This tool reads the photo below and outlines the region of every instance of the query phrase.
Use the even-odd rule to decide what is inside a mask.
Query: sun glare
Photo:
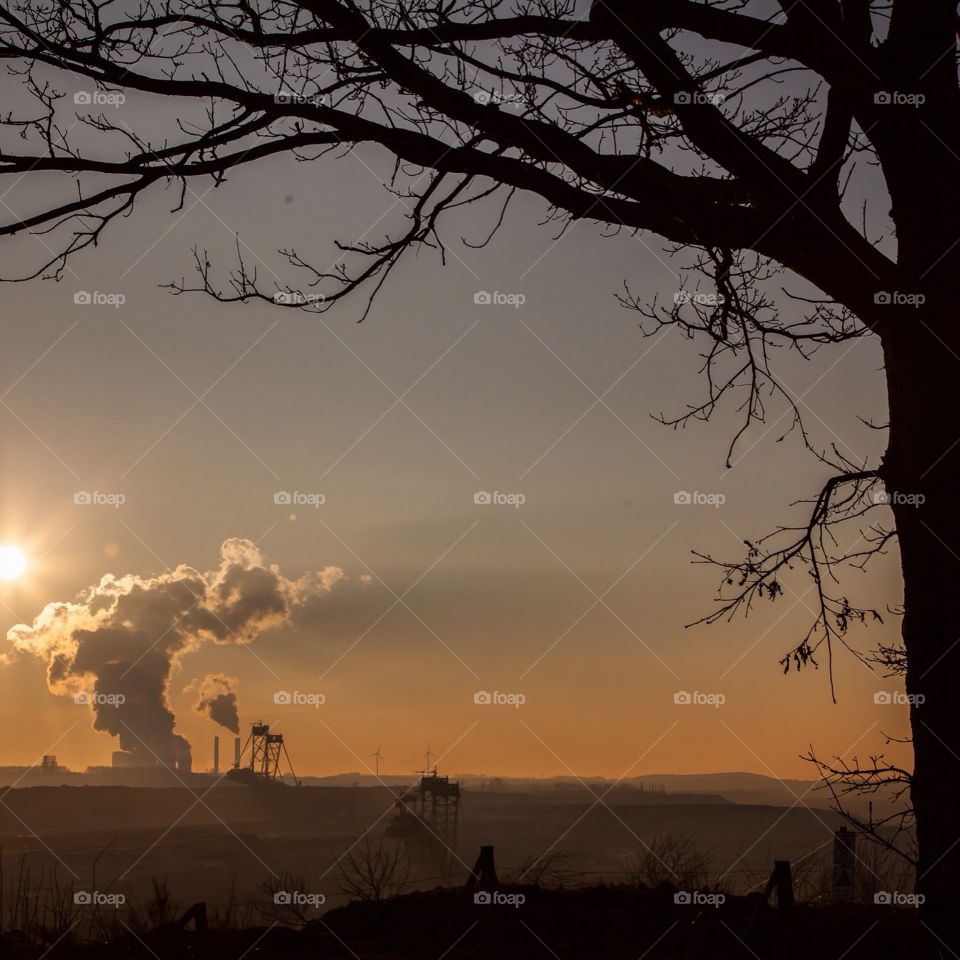
[[[18,578],[24,571],[27,565],[27,558],[23,551],[15,546],[5,545],[0,547],[0,580],[12,580]]]

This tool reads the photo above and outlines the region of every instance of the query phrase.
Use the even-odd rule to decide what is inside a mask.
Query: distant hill
[[[781,780],[761,774],[741,772],[699,774],[649,774],[624,780],[613,787],[618,793],[625,790],[642,791],[650,801],[654,795],[665,793],[673,802],[716,801],[755,805],[790,806],[798,802],[812,807],[829,807],[831,798],[816,780]],[[160,768],[136,770],[102,767],[80,772],[61,767],[50,769],[19,767],[0,767],[0,787],[29,787],[63,785],[79,786],[86,785],[166,788],[186,783],[193,787],[209,785],[215,780],[212,774],[201,772],[174,775]],[[513,793],[525,793],[585,791],[584,782],[597,794],[611,788],[616,781],[601,777],[514,778],[468,773],[451,773],[451,779],[458,780],[467,790]],[[301,778],[302,785],[316,787],[398,787],[416,784],[420,776],[412,772],[407,775],[384,774],[378,778],[367,772],[346,772],[326,777],[306,776]]]
[[[630,783],[641,783],[645,786],[663,785],[668,793],[702,792],[716,794],[736,803],[771,805],[791,805],[801,798],[804,804],[810,806],[829,806],[831,797],[816,780],[781,780],[760,774],[739,772],[703,774],[657,774],[631,778]]]
[[[717,798],[733,803],[772,806],[791,806],[799,801],[802,805],[825,808],[831,806],[831,797],[816,780],[781,780],[761,774],[744,772],[697,774],[651,774],[625,779],[617,789],[631,788],[648,792],[664,791],[676,801],[682,795]],[[599,777],[585,777],[580,780],[570,777],[536,778],[517,778],[461,773],[449,775],[469,789],[512,793],[570,789],[583,789],[583,782],[606,790],[615,782],[611,779]],[[345,773],[327,777],[303,777],[304,784],[314,786],[373,786],[379,781],[369,774]],[[380,781],[392,785],[415,783],[418,778],[412,774],[406,778],[383,774]]]

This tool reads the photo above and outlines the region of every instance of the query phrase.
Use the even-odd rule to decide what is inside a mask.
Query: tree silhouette
[[[0,173],[39,178],[55,200],[0,227],[0,234],[41,233],[47,255],[23,277],[60,276],[69,257],[90,246],[150,188],[172,184],[185,194],[195,179],[221,181],[233,168],[284,153],[307,159],[343,155],[359,143],[379,144],[397,159],[391,188],[409,211],[404,230],[377,243],[344,243],[345,263],[327,270],[294,249],[283,254],[303,279],[303,289],[264,290],[242,258],[221,287],[205,251],[196,251],[197,283],[175,283],[174,292],[203,291],[225,301],[268,300],[282,309],[325,311],[357,289],[373,296],[405,253],[426,246],[444,250],[437,224],[448,211],[489,198],[505,204],[520,190],[545,198],[561,221],[584,219],[631,231],[652,231],[690,253],[712,293],[650,306],[626,291],[622,302],[642,312],[646,333],[671,325],[702,341],[706,394],[681,418],[709,419],[721,402],[733,399],[746,427],[763,418],[771,393],[781,394],[808,446],[800,410],[770,364],[778,346],[802,355],[863,336],[880,337],[889,407],[888,446],[880,464],[849,463],[837,450],[816,451],[833,474],[813,501],[808,524],[747,545],[747,557],[724,565],[724,614],[744,609],[759,595],[778,597],[784,570],[803,564],[818,587],[819,614],[784,663],[801,665],[847,641],[848,625],[880,614],[853,606],[833,581],[844,565],[863,565],[897,538],[904,582],[903,641],[915,760],[911,786],[926,923],[949,948],[960,951],[960,825],[960,732],[952,693],[960,672],[960,616],[953,601],[960,545],[955,479],[960,471],[960,407],[956,395],[960,333],[955,317],[960,260],[960,145],[956,3],[945,0],[646,0],[515,0],[411,0],[238,0],[234,3],[151,0],[121,4],[0,2],[0,52],[30,98],[5,116]],[[123,91],[176,102],[185,110],[178,138],[160,141],[96,109],[97,101]],[[819,290],[786,317],[765,290],[785,270]],[[851,183],[879,174],[890,203],[875,225],[851,200]],[[76,88],[80,79],[82,117],[60,87]],[[863,532],[859,539],[837,535],[844,524]]]

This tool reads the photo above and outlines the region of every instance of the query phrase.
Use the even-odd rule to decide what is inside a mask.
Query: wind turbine
[[[379,765],[382,758],[381,750],[379,744],[375,753],[372,755],[375,760],[375,774],[379,779]]]

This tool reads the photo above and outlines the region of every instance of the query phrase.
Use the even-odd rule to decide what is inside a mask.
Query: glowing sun
[[[15,546],[5,545],[0,547],[0,580],[12,580],[17,578],[25,571],[27,564],[27,559],[24,551]]]

